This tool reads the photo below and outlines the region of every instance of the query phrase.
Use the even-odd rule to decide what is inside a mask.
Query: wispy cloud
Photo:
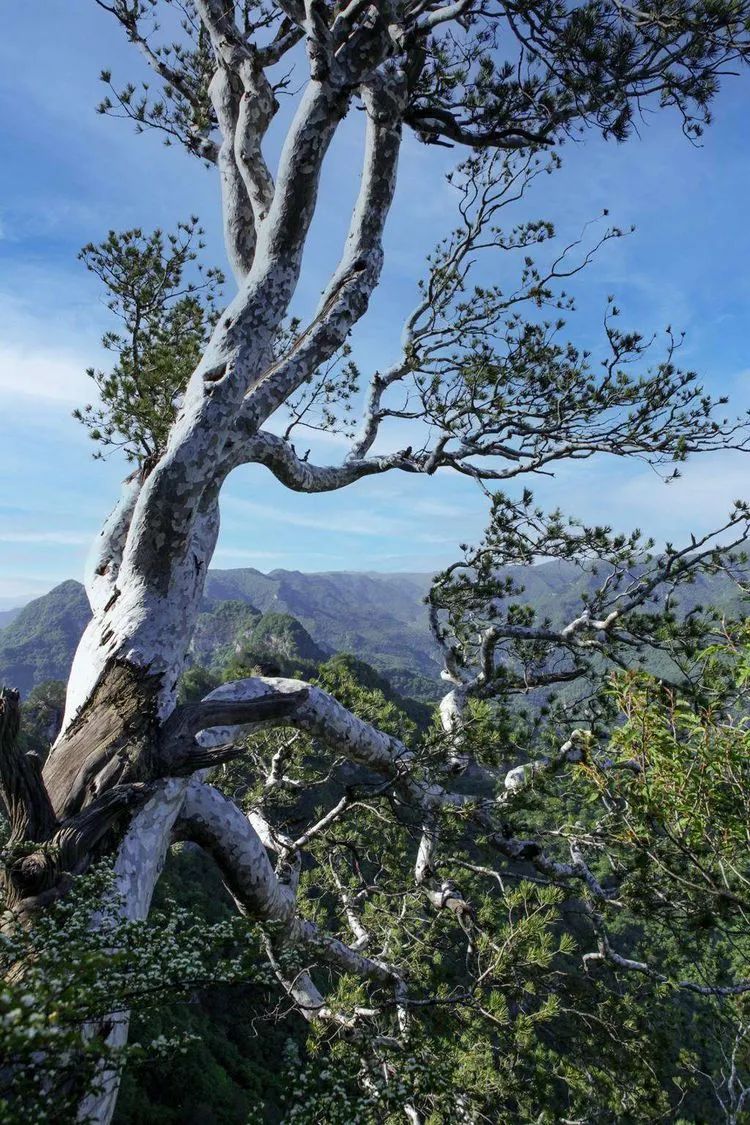
[[[85,375],[85,363],[72,355],[27,344],[0,344],[0,394],[53,400],[58,402],[81,403],[90,395],[90,385]]]
[[[628,512],[646,526],[664,534],[685,536],[688,531],[704,532],[723,522],[736,499],[750,499],[750,455],[726,453],[689,462],[682,478],[672,483],[659,487],[652,473],[644,472],[614,488],[613,499],[617,505]]]
[[[60,575],[46,574],[31,577],[27,574],[3,574],[0,578],[0,609],[14,608],[46,593],[63,579]]]
[[[49,34],[40,46],[37,4],[8,6],[0,52],[0,100],[7,149],[0,249],[6,281],[0,289],[0,475],[4,483],[0,604],[16,604],[79,572],[92,525],[112,506],[124,467],[116,459],[93,467],[83,428],[70,421],[70,410],[92,394],[85,367],[106,362],[98,341],[109,320],[97,284],[75,260],[79,246],[112,228],[169,226],[179,217],[198,212],[207,225],[207,262],[224,260],[214,179],[153,136],[134,140],[129,130],[89,112],[98,92],[92,54],[139,79],[147,74],[106,16],[79,5],[48,5]],[[600,356],[601,312],[607,292],[623,293],[623,326],[650,330],[668,322],[690,332],[680,361],[705,373],[709,390],[750,400],[750,377],[728,377],[748,364],[745,325],[750,291],[745,265],[750,249],[741,185],[750,173],[746,128],[746,88],[737,81],[717,103],[716,122],[700,150],[685,144],[670,114],[659,114],[640,140],[616,148],[594,139],[566,148],[564,168],[552,181],[542,176],[519,211],[507,211],[504,224],[545,216],[556,221],[564,240],[606,207],[616,223],[639,226],[635,236],[610,245],[575,283],[580,313],[569,321],[571,337]],[[234,477],[222,506],[226,517],[215,564],[362,569],[398,567],[426,571],[449,562],[459,540],[476,541],[486,517],[486,500],[458,474],[373,477],[338,495],[292,497],[264,470],[246,469],[247,490]],[[687,465],[685,480],[667,488],[641,466],[599,462],[530,482],[547,508],[558,505],[584,518],[626,528],[635,525],[676,541],[722,517],[735,495],[750,493],[750,478],[743,459],[704,458]],[[407,135],[400,164],[397,196],[386,232],[386,260],[382,283],[350,342],[364,375],[397,357],[402,317],[412,308],[425,254],[456,222],[454,192],[440,176],[458,154],[424,146]],[[298,292],[298,312],[314,310],[344,242],[363,149],[363,115],[353,114],[331,148]],[[300,433],[294,437],[301,453],[310,445],[312,461],[340,462],[346,442],[338,435]],[[423,441],[422,427],[393,419],[376,450],[389,451]],[[517,274],[513,255],[491,255],[480,278],[507,288]],[[269,159],[275,160],[292,100],[271,129]],[[54,84],[37,81],[45,66],[59,77]],[[32,48],[40,71],[26,65]]]
[[[546,509],[562,502],[570,513],[586,522],[608,525],[619,531],[627,531],[637,526],[660,545],[670,541],[677,545],[687,542],[691,533],[705,534],[725,521],[736,499],[750,499],[750,454],[731,451],[693,456],[681,469],[682,476],[668,484],[649,467],[602,459],[592,468],[590,463],[562,467],[554,482],[540,484],[535,491],[536,497]]]
[[[256,566],[260,569],[288,568],[293,569],[307,568],[307,563],[313,563],[316,567],[322,564],[343,565],[345,561],[341,554],[326,552],[304,551],[304,559],[298,550],[257,551],[247,548],[224,547],[218,546],[210,566],[215,567],[243,564],[247,566]]]
[[[305,513],[287,510],[229,495],[222,499],[223,506],[237,515],[245,514],[267,521],[295,527],[314,529],[320,532],[332,532],[346,535],[369,536],[380,538],[399,538],[407,535],[422,542],[442,542],[444,537],[415,530],[414,523],[405,516],[396,517],[386,516],[360,508],[335,512]]]

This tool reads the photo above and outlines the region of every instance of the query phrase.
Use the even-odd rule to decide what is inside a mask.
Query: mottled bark
[[[174,825],[183,804],[189,779],[170,779],[155,786],[148,800],[133,818],[118,847],[115,860],[112,894],[116,897],[123,920],[138,921],[147,917],[155,887],[162,870],[173,835]],[[86,1035],[103,1034],[113,1062],[103,1061],[99,1068],[94,1086],[80,1104],[78,1118],[81,1122],[107,1125],[114,1113],[119,1085],[120,1070],[117,1064],[117,1051],[127,1043],[130,1015],[128,1011],[121,1010],[106,1018],[105,1027],[97,1025],[86,1029]]]

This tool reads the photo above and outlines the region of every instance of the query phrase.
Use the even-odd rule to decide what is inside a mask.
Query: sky
[[[67,578],[80,578],[89,544],[114,502],[125,467],[117,456],[95,462],[90,441],[71,411],[92,398],[85,368],[106,362],[99,340],[110,324],[97,282],[75,258],[80,247],[113,229],[169,227],[195,213],[207,228],[207,262],[224,264],[216,174],[152,135],[135,136],[129,123],[98,116],[94,109],[103,92],[97,75],[106,66],[121,80],[145,76],[113,20],[90,0],[28,0],[5,10],[0,48],[0,609],[22,604]],[[596,351],[606,296],[616,294],[623,326],[650,334],[671,326],[686,333],[679,363],[699,372],[708,390],[730,395],[735,413],[750,409],[750,232],[746,203],[750,190],[750,130],[747,113],[750,75],[728,79],[701,147],[690,145],[671,112],[652,114],[624,146],[591,137],[562,149],[563,169],[540,184],[508,222],[535,216],[553,220],[562,238],[573,238],[606,208],[611,221],[636,232],[606,247],[575,284],[578,312],[569,319],[569,338]],[[287,491],[266,471],[253,466],[233,474],[222,497],[222,530],[213,566],[328,570],[433,571],[457,557],[457,544],[480,537],[488,502],[471,482],[446,473],[426,478],[395,474],[369,479],[339,493],[305,497]],[[648,466],[611,459],[563,467],[534,488],[538,500],[589,520],[627,530],[636,525],[662,542],[710,529],[738,497],[750,497],[750,462],[744,454],[722,452],[688,462],[681,480],[666,486]],[[385,273],[366,320],[353,337],[354,354],[364,374],[397,358],[400,323],[413,304],[425,254],[452,225],[454,198],[442,176],[457,154],[426,148],[407,136],[400,164],[397,194],[387,232]],[[329,154],[294,309],[310,313],[340,250],[359,174],[362,118],[353,113]],[[314,442],[315,458],[334,462],[342,453],[337,438]],[[490,278],[511,268],[507,261],[486,266]],[[268,156],[274,160],[279,136],[271,136]]]

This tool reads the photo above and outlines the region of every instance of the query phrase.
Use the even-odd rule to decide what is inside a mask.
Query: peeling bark
[[[151,780],[159,769],[154,757],[159,741],[158,697],[160,688],[159,678],[126,663],[112,662],[105,669],[92,695],[51,751],[43,771],[45,784],[58,817],[69,816],[81,810],[110,786],[132,780]]]

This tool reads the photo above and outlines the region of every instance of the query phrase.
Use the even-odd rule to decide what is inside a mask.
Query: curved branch
[[[186,780],[170,779],[156,785],[145,805],[136,813],[118,849],[114,867],[114,882],[111,893],[120,919],[139,922],[147,917],[155,887],[161,873],[172,838],[173,827],[182,805],[187,784]],[[120,1009],[95,1026],[89,1025],[84,1031],[85,1038],[102,1037],[108,1050],[108,1061],[100,1065],[97,1080],[79,1109],[79,1120],[108,1123],[113,1115],[119,1085],[120,1067],[111,1065],[113,1054],[127,1043],[130,1013]]]
[[[676,989],[703,996],[725,997],[742,995],[750,992],[750,981],[742,981],[732,985],[702,985],[690,980],[677,980],[660,972],[647,963],[623,956],[616,951],[611,944],[601,915],[592,910],[588,910],[597,939],[598,950],[583,955],[584,967],[593,961],[603,961],[623,970],[640,974],[662,984],[671,986]]]
[[[227,472],[242,464],[255,463],[265,465],[282,484],[295,491],[305,493],[318,493],[338,490],[369,476],[381,474],[396,468],[408,472],[419,471],[406,452],[357,460],[348,460],[340,466],[323,466],[315,465],[298,456],[290,442],[266,430],[256,431],[245,417],[237,422],[233,437],[228,441],[222,469]]]
[[[257,244],[255,217],[236,158],[235,149],[239,110],[239,97],[228,69],[220,64],[209,86],[209,94],[216,113],[223,139],[219,148],[217,160],[221,185],[224,239],[228,257],[237,282],[241,284],[251,270]]]
[[[522,150],[531,146],[552,145],[555,141],[555,132],[560,120],[552,117],[542,130],[532,131],[519,124],[501,128],[478,129],[467,126],[454,113],[431,104],[422,106],[414,105],[406,113],[405,122],[431,143],[439,143],[435,138],[440,138],[478,150],[494,147],[510,150]]]
[[[90,605],[95,616],[104,612],[114,593],[125,544],[142,483],[141,473],[139,469],[123,481],[121,494],[116,506],[104,524],[92,547],[86,563],[84,582]]]
[[[298,916],[294,891],[278,879],[272,868],[264,846],[248,819],[235,804],[216,789],[200,781],[192,781],[188,787],[177,828],[181,837],[190,839],[206,849],[216,861],[229,889],[242,909],[260,921],[279,923],[282,927],[283,938],[277,946],[300,946],[314,952],[319,959],[335,968],[381,984],[392,984],[399,979],[395,971],[381,962],[366,957],[337,939],[321,932],[316,925]]]
[[[146,594],[169,589],[175,560],[182,564],[202,498],[217,484],[216,466],[245,394],[266,369],[272,340],[285,313],[298,279],[305,240],[312,220],[323,161],[336,128],[348,105],[349,93],[312,81],[303,95],[283,148],[277,185],[271,209],[261,229],[253,267],[234,301],[223,313],[206,350],[187,387],[184,403],[173,427],[165,454],[146,480],[137,503],[122,565],[129,582]],[[159,528],[157,536],[146,529]]]
[[[166,87],[173,89],[194,112],[198,120],[204,116],[204,107],[199,92],[195,87],[186,71],[169,65],[163,51],[153,49],[147,38],[139,29],[137,11],[120,0],[114,0],[111,5],[101,0],[94,0],[97,5],[114,16],[124,29],[128,40],[136,46],[150,67],[163,81]],[[152,127],[165,129],[168,133],[176,136],[185,143],[189,151],[210,163],[218,162],[219,148],[209,136],[210,126],[198,126],[194,121],[187,129],[187,136],[181,136],[178,131],[154,117],[148,122]],[[127,116],[131,116],[129,104],[120,102]],[[135,115],[136,122],[141,125],[140,119]]]
[[[408,809],[422,815],[424,828],[416,870],[424,889],[435,890],[435,885],[426,881],[436,865],[436,818],[442,810],[464,811],[487,835],[489,844],[509,858],[532,863],[539,871],[560,882],[581,880],[603,900],[612,901],[616,892],[602,888],[579,854],[569,863],[559,862],[547,856],[537,841],[520,839],[499,830],[492,817],[497,803],[453,792],[417,774],[415,756],[400,740],[379,730],[354,715],[321,689],[298,681],[258,677],[224,684],[207,697],[212,700],[252,700],[273,693],[295,693],[305,686],[309,690],[306,698],[279,723],[307,731],[355,762],[372,770],[392,783],[394,796]],[[460,914],[471,912],[459,892],[447,882],[436,898],[429,896],[435,905],[448,906]],[[224,745],[239,732],[225,727],[202,731],[199,740],[203,746]],[[255,725],[255,729],[274,723]]]
[[[271,85],[265,74],[256,48],[242,36],[227,7],[216,0],[195,0],[202,21],[209,33],[220,71],[226,69],[226,82],[236,89],[235,112],[226,132],[224,124],[220,121],[226,144],[231,145],[234,161],[251,205],[257,225],[267,216],[274,194],[273,178],[262,154],[261,144],[278,107]]]
[[[291,693],[269,695],[251,700],[229,701],[212,699],[176,708],[162,729],[161,736],[160,762],[165,773],[180,773],[191,772],[217,762],[216,755],[206,757],[206,750],[201,748],[196,741],[196,735],[209,728],[250,724],[272,720],[278,721],[291,714],[307,697],[307,689]],[[227,760],[240,752],[229,745],[220,760]]]

